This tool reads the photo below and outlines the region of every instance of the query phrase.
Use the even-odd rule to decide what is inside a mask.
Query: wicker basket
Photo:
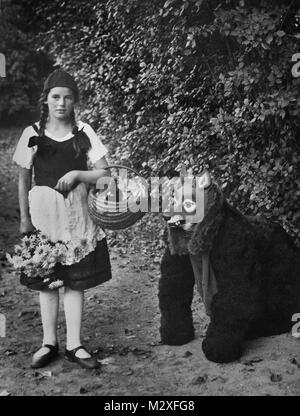
[[[145,215],[145,212],[138,211],[133,213],[130,208],[134,203],[130,197],[132,196],[129,191],[126,200],[116,202],[107,200],[107,191],[99,192],[95,187],[90,190],[88,196],[88,212],[93,221],[102,228],[113,230],[118,230],[126,228],[134,224]],[[138,176],[138,174],[134,169],[120,165],[109,165],[106,169],[114,168],[125,169],[132,172]]]

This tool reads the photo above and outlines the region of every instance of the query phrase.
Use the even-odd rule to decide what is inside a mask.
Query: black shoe
[[[82,368],[91,369],[99,368],[100,365],[95,357],[92,356],[88,358],[80,358],[75,355],[77,351],[81,349],[86,350],[82,345],[81,345],[76,348],[72,350],[69,350],[65,349],[65,358],[72,362],[77,362]]]
[[[40,368],[45,366],[49,364],[55,358],[58,356],[59,347],[57,343],[55,346],[49,344],[45,344],[41,347],[45,347],[49,349],[49,352],[46,353],[40,357],[36,359],[34,357],[32,360],[31,367],[34,368]]]

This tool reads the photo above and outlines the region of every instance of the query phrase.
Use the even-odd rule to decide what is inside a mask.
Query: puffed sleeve
[[[93,164],[103,157],[108,153],[108,148],[104,145],[99,137],[93,129],[89,124],[84,123],[83,131],[86,133],[90,140],[91,147],[87,154],[90,161]]]
[[[37,149],[37,146],[28,147],[28,144],[29,140],[32,136],[36,136],[36,133],[32,126],[28,126],[30,127],[25,128],[19,140],[12,158],[15,163],[24,168],[29,169],[32,167],[33,159],[35,153]]]

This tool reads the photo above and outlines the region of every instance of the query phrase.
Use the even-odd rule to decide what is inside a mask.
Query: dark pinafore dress
[[[46,135],[40,136],[34,136],[29,139],[28,146],[30,147],[37,146],[37,150],[34,156],[33,162],[34,174],[34,181],[37,190],[45,186],[51,188],[56,192],[60,192],[64,198],[68,197],[69,192],[61,192],[53,189],[57,182],[63,175],[73,170],[88,170],[87,161],[87,153],[90,147],[90,140],[83,130],[79,130],[76,127],[73,131],[73,137],[67,140],[60,142],[52,139]],[[64,286],[69,287],[74,290],[83,290],[93,287],[111,279],[111,268],[109,254],[106,239],[105,237],[97,241],[94,250],[90,252],[79,261],[67,265],[58,263],[55,266],[55,277],[64,282]],[[46,288],[42,280],[25,278],[25,276],[21,275],[21,283],[34,290],[42,290]],[[73,186],[72,192],[76,187],[84,185],[78,183]],[[34,130],[38,133],[37,126],[33,125]]]

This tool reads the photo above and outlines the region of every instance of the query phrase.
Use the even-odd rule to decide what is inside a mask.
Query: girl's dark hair
[[[78,157],[81,151],[78,139],[78,135],[75,134],[78,132],[78,128],[74,109],[73,109],[70,115],[73,128],[71,133],[75,135],[75,139],[73,141],[73,146],[76,153],[75,156],[76,159]]]
[[[48,105],[44,102],[47,100],[47,95],[48,97],[49,90],[45,90],[41,95],[39,100],[40,116],[40,120],[39,135],[40,137],[44,135],[45,128],[49,113]]]
[[[48,106],[45,102],[47,99],[50,90],[45,90],[41,95],[39,100],[40,116],[39,136],[41,137],[44,135],[45,129],[49,114],[49,110]],[[73,128],[72,127],[72,132],[74,135],[78,132],[78,128],[74,109],[73,109],[70,115],[71,120]],[[73,146],[76,153],[75,157],[76,159],[79,155],[81,150],[77,139],[75,138],[73,142]]]

